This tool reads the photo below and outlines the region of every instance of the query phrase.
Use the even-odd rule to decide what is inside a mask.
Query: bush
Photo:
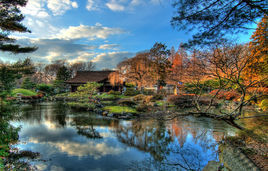
[[[112,90],[111,89],[108,93],[108,94],[113,95],[121,95],[121,92]]]
[[[83,109],[92,110],[96,107],[94,103],[88,103],[74,102],[69,102],[67,103],[70,107],[78,109]]]
[[[48,84],[43,83],[39,84],[36,86],[36,88],[39,92],[40,91],[44,92],[48,95],[52,95],[54,93],[54,89],[52,84]]]
[[[154,95],[155,93],[153,90],[145,89],[143,91],[144,96],[145,95]]]
[[[164,96],[161,94],[155,94],[152,98],[152,100],[156,101],[157,100],[163,100]]]
[[[125,92],[124,93],[125,96],[134,96],[139,94],[141,93],[133,88],[127,88]]]
[[[38,94],[35,92],[30,90],[24,89],[14,89],[12,92],[12,96],[16,96],[17,93],[18,95],[18,93],[23,95],[24,96],[35,96]]]
[[[227,100],[237,100],[240,96],[240,94],[234,90],[229,91],[221,90],[219,93],[218,91],[217,98]],[[218,90],[216,89],[212,91],[209,93],[209,94],[214,96]]]
[[[130,99],[122,99],[117,102],[119,105],[126,106],[134,106],[137,104],[135,102]]]
[[[168,97],[167,101],[172,104],[173,104],[179,107],[193,107],[192,100],[193,102],[194,95],[190,94],[186,95],[173,95]]]
[[[136,107],[136,111],[141,112],[145,112],[149,110],[149,106],[144,104],[141,104]]]
[[[148,96],[141,94],[135,96],[134,95],[133,100],[137,102],[140,101],[144,103],[149,103],[153,97],[154,96]]]

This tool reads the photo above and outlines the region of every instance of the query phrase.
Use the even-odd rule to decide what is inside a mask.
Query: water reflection
[[[41,158],[49,161],[42,163],[35,163],[38,170],[53,170],[57,169],[68,170],[124,170],[129,169],[133,170],[140,169],[144,170],[148,169],[167,170],[173,169],[186,170],[202,170],[207,163],[212,160],[218,161],[217,150],[218,143],[226,134],[234,132],[227,124],[209,119],[197,119],[192,117],[182,118],[178,118],[171,121],[164,121],[164,119],[154,120],[144,120],[122,121],[102,117],[89,113],[84,113],[71,111],[65,106],[61,104],[44,104],[33,106],[25,106],[22,113],[22,119],[13,123],[17,125],[23,125],[20,134],[21,143],[17,145],[21,149],[30,150],[41,153]]]

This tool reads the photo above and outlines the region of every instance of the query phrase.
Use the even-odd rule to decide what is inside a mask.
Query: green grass
[[[136,109],[130,107],[122,106],[108,106],[104,107],[104,110],[106,110],[112,113],[123,113],[121,112],[130,113],[137,113]]]
[[[21,89],[14,89],[12,92],[12,96],[16,96],[17,93],[19,93],[23,95],[24,96],[33,96],[37,95],[37,93],[31,90],[23,89],[19,88]]]
[[[116,99],[120,98],[120,99],[124,98],[128,98],[128,96],[120,95],[116,95],[104,93],[100,94],[102,95],[95,95],[95,97],[102,99]]]

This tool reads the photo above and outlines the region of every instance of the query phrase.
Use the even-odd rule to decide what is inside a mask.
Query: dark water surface
[[[126,121],[107,118],[96,115],[83,112],[76,112],[69,109],[65,106],[61,104],[43,103],[43,104],[31,106],[24,106],[22,110],[22,118],[18,121],[12,121],[15,126],[21,126],[20,137],[20,143],[16,146],[22,150],[30,150],[34,152],[39,152],[43,161],[33,162],[38,170],[53,170],[57,171],[66,170],[136,170],[201,170],[206,166],[209,161],[219,161],[218,152],[218,144],[225,135],[235,135],[235,129],[224,122],[206,118],[184,117],[168,121],[151,119],[149,120],[136,120]]]

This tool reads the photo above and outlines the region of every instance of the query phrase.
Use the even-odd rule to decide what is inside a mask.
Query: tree
[[[168,59],[169,54],[170,56],[170,52],[171,51],[167,50],[167,46],[161,43],[155,43],[153,47],[150,49],[149,58],[151,61],[151,66],[152,70],[151,75],[157,82],[157,91],[159,91],[161,87],[165,85],[167,83],[165,82],[171,65],[171,64],[169,60]]]
[[[150,64],[151,66],[151,60],[149,59],[149,55],[151,55],[147,52],[143,53],[140,53],[135,56],[135,57],[128,59],[125,60],[118,64],[117,69],[118,67],[120,76],[126,79],[126,81],[134,83],[140,88],[146,85],[148,85],[152,83],[153,82],[151,78],[151,69]]]
[[[31,32],[21,23],[24,18],[24,17],[21,13],[19,7],[23,7],[26,6],[27,0],[1,0],[0,3],[0,50],[15,53],[27,53],[35,51],[38,47],[22,47],[13,43],[16,41],[8,36],[10,32],[21,32],[19,33],[27,32]]]
[[[196,29],[199,31],[193,35],[193,39],[188,41],[184,46],[188,47],[196,45],[209,45],[209,44],[221,41],[230,33],[244,32],[248,30],[247,26],[253,23],[256,23],[257,20],[264,15],[268,15],[267,4],[267,0],[257,0],[259,1],[251,0],[190,0],[174,0],[173,7],[176,8],[176,15],[172,17],[171,23],[173,27],[183,30],[187,29],[191,31],[192,30]]]
[[[49,82],[56,79],[57,74],[59,69],[60,68],[66,64],[65,60],[57,60],[55,61],[54,61],[50,64],[46,65],[44,69],[44,73],[47,80],[49,80]]]
[[[267,77],[268,71],[268,30],[267,23],[268,17],[266,16],[264,16],[258,26],[256,30],[251,37],[251,41],[249,44],[250,50],[251,48],[251,53],[253,56],[253,57],[249,62],[246,69],[246,77],[250,76],[251,77]]]
[[[188,57],[186,51],[180,46],[177,52],[173,55],[171,54],[169,58],[169,61],[170,59],[172,65],[170,69],[170,72],[168,76],[168,81],[175,85],[175,90],[174,94],[177,94],[177,87],[178,83],[182,83],[184,78],[184,68],[185,60],[186,62]]]
[[[6,93],[10,93],[10,92],[15,85],[15,82],[16,80],[21,78],[26,75],[30,75],[30,74],[34,73],[35,69],[31,62],[31,60],[27,58],[23,61],[19,61],[13,64],[1,64],[0,67],[0,89],[2,94],[3,92],[3,95],[6,95]]]
[[[71,71],[65,66],[61,66],[58,70],[57,72],[56,79],[57,80],[67,81],[67,80],[71,78]]]
[[[77,62],[70,65],[70,69],[72,72],[72,76],[75,76],[78,70],[79,71],[91,71],[95,69],[95,66],[93,62],[91,61],[89,62]]]
[[[23,82],[21,87],[25,89],[33,89],[36,85],[37,84],[33,83],[29,77],[26,77]]]
[[[103,85],[100,83],[93,82],[89,82],[85,84],[78,87],[77,91],[74,93],[78,96],[82,96],[80,97],[86,96],[90,97],[91,99],[93,95],[97,93],[97,89],[101,86]]]

